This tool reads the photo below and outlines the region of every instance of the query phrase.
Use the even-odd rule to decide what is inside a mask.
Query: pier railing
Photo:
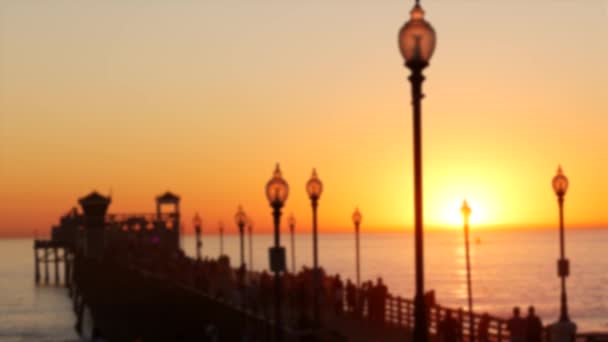
[[[429,326],[429,330],[432,335],[438,335],[441,322],[446,318],[448,311],[452,311],[453,318],[461,325],[462,341],[470,341],[469,327],[472,323],[474,327],[475,340],[479,340],[479,327],[483,315],[478,313],[473,312],[473,322],[471,322],[469,312],[461,308],[457,309],[450,308],[439,305],[430,305],[427,309],[427,321]],[[401,327],[412,330],[414,326],[414,304],[413,300],[402,298],[404,297],[388,295],[386,299],[385,310],[385,324]],[[506,320],[492,315],[487,315],[487,341],[508,341],[510,336],[507,327]]]

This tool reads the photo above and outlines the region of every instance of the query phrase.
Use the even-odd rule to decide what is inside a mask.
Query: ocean
[[[558,318],[559,304],[559,282],[556,263],[559,251],[558,231],[554,230],[471,230],[471,254],[473,293],[475,310],[507,317],[516,304],[524,309],[533,304],[545,324],[553,322]],[[66,289],[52,286],[36,286],[34,282],[32,239],[9,239],[0,241],[0,341],[77,341],[78,337],[74,330],[75,319]],[[568,301],[571,319],[578,324],[579,331],[608,331],[608,259],[606,251],[608,244],[608,229],[579,229],[566,231],[566,255],[571,261],[571,274],[567,281]],[[414,265],[413,236],[411,232],[397,233],[361,233],[361,280],[382,278],[391,292],[406,297],[412,297],[414,292]],[[425,285],[427,290],[434,289],[439,303],[450,307],[466,307],[466,274],[462,230],[438,230],[425,232]],[[345,279],[355,277],[355,265],[354,234],[321,234],[319,238],[319,263],[330,273],[339,273]],[[272,243],[272,234],[253,235],[253,269],[268,269],[268,248]],[[312,264],[312,237],[307,234],[297,234],[295,244],[297,267]],[[229,255],[234,266],[239,260],[239,236],[227,234],[224,239],[224,252]],[[217,235],[206,235],[203,226],[203,254],[215,258],[219,253],[219,239]],[[191,235],[182,238],[182,246],[188,255],[195,256],[195,240]],[[287,249],[287,266],[292,267],[289,234],[282,234],[282,243]],[[248,241],[246,241],[245,259],[249,263]]]

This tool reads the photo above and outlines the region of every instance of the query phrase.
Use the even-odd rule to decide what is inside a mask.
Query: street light
[[[561,308],[559,322],[568,322],[570,321],[568,313],[566,288],[565,284],[566,278],[569,274],[569,260],[565,258],[564,233],[564,219],[563,210],[564,198],[568,189],[569,182],[562,170],[561,166],[559,166],[556,175],[553,177],[552,184],[553,189],[558,199],[559,211],[560,237],[560,258],[558,261],[558,274],[561,279]]]
[[[253,271],[253,249],[252,234],[254,223],[252,219],[248,217],[247,223],[248,229],[248,233],[249,253],[249,269]]]
[[[313,168],[311,177],[306,184],[306,189],[312,204],[313,216],[313,292],[313,323],[316,328],[320,327],[321,318],[320,317],[320,289],[321,283],[320,274],[318,266],[318,243],[317,220],[317,213],[318,201],[323,190],[323,185],[317,175],[316,169]]]
[[[202,260],[201,259],[201,251],[202,243],[201,238],[202,220],[197,212],[194,217],[193,220],[193,225],[195,230],[196,240],[196,256],[198,261]]]
[[[360,245],[359,240],[360,224],[362,220],[362,216],[360,212],[358,206],[354,212],[353,211],[352,218],[353,222],[355,226],[356,248],[356,278],[357,288],[360,288]]]
[[[224,244],[223,240],[224,228],[223,224],[220,220],[219,225],[220,243],[220,257],[224,256]]]
[[[236,214],[235,215],[235,221],[239,229],[240,245],[240,251],[241,271],[245,271],[244,245],[244,229],[247,221],[247,217],[244,211],[243,210],[242,206],[239,206]]]
[[[424,300],[423,224],[422,175],[421,123],[421,114],[422,84],[425,78],[422,73],[423,69],[427,67],[435,49],[436,41],[436,35],[434,29],[424,18],[424,12],[419,4],[419,0],[416,0],[416,4],[410,12],[410,19],[401,29],[398,36],[399,47],[407,68],[411,70],[410,80],[412,88],[414,157],[415,227],[415,272],[416,276],[415,285],[416,290],[415,297],[415,305],[414,340],[418,342],[428,342],[428,328],[426,310]]]
[[[471,271],[470,263],[469,242],[469,218],[472,212],[465,198],[462,205],[461,210],[464,220],[464,228],[465,250],[466,261],[467,279],[468,300],[469,322],[469,329],[470,341],[474,341],[475,332],[474,327],[473,301],[472,296]]]
[[[284,205],[289,193],[289,187],[287,183],[282,177],[281,170],[277,163],[273,176],[268,182],[266,186],[266,195],[271,207],[273,208],[274,230],[274,247],[269,248],[270,260],[270,268],[274,273],[275,286],[274,290],[275,296],[275,335],[276,341],[282,341],[283,337],[281,307],[281,274],[285,269],[285,252],[284,248],[280,246],[280,225],[281,209]]]
[[[290,230],[291,246],[291,255],[292,271],[295,275],[296,271],[295,250],[295,241],[294,234],[296,221],[294,216],[292,212],[289,218],[288,222]]]

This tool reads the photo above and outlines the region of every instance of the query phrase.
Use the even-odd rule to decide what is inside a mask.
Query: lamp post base
[[[554,323],[548,327],[552,342],[571,342],[575,340],[576,332],[577,328],[576,324],[570,321],[559,321]]]

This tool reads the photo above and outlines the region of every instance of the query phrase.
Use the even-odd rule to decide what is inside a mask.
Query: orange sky
[[[222,220],[233,230],[233,214],[241,203],[260,229],[268,230],[271,220],[263,188],[278,160],[292,189],[285,210],[296,214],[301,231],[309,231],[311,209],[303,187],[314,166],[325,184],[319,210],[321,231],[349,229],[351,212],[359,204],[368,229],[408,229],[412,223],[411,111],[407,78],[395,39],[413,1],[356,2],[336,1],[209,1],[99,2],[92,4],[11,0],[0,3],[0,236],[43,232],[89,190],[113,191],[112,212],[153,211],[153,196],[169,189],[181,195],[186,224],[198,209],[210,231]],[[473,225],[552,226],[556,223],[556,201],[549,184],[559,162],[572,183],[566,201],[566,222],[571,226],[608,226],[608,92],[608,2],[600,0],[522,1],[436,1],[423,1],[427,16],[438,32],[438,47],[428,70],[423,107],[425,194],[425,218],[430,226],[457,226],[461,199],[467,197],[473,209]]]

